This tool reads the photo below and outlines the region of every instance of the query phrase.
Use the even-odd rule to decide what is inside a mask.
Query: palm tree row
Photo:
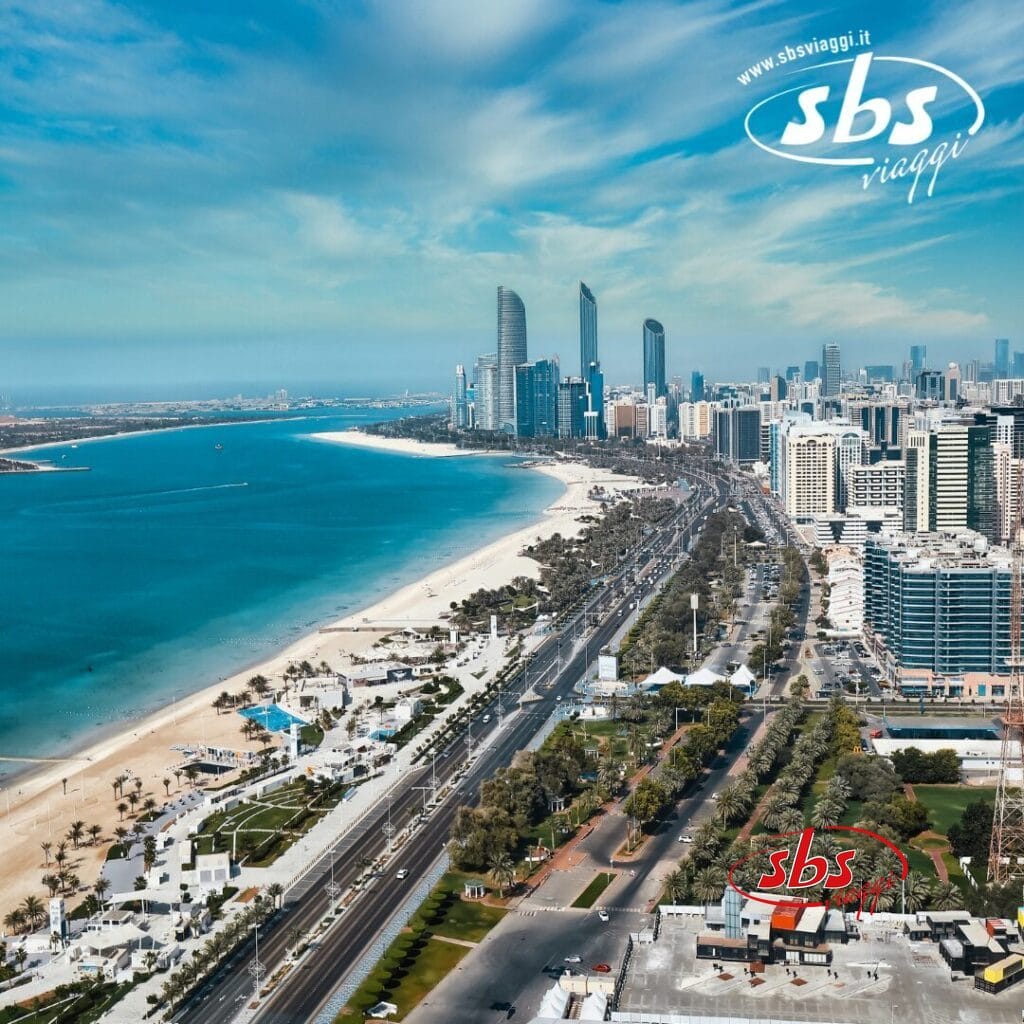
[[[223,928],[216,932],[197,950],[167,979],[162,988],[162,997],[173,1006],[182,999],[244,940],[254,925],[262,924],[276,909],[277,896],[268,888],[269,899],[259,895],[243,910],[224,924]]]

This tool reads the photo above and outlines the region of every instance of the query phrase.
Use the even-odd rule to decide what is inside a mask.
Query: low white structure
[[[863,567],[861,558],[853,548],[845,546],[833,546],[825,549],[824,554],[828,567],[827,581],[829,588],[828,616],[837,632],[845,634],[853,633],[858,634],[862,631],[864,618]]]
[[[870,740],[875,752],[884,757],[891,757],[893,753],[914,747],[927,755],[946,748],[954,750],[960,760],[962,773],[965,777],[977,779],[998,775],[1002,741],[998,739],[929,739],[909,738],[905,739],[877,738]],[[1011,741],[1013,756],[1018,758],[1020,745],[1018,741]]]

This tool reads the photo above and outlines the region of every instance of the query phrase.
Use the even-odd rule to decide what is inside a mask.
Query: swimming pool
[[[239,714],[258,723],[270,732],[287,731],[293,722],[303,727],[307,722],[275,704],[270,704],[251,707],[241,710]]]

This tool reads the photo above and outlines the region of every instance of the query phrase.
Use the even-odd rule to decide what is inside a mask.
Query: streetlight
[[[253,978],[254,984],[254,999],[258,1000],[260,992],[260,982],[263,972],[263,964],[259,961],[258,944],[258,931],[259,925],[254,925],[255,943],[255,951],[254,958],[248,967],[248,971]]]

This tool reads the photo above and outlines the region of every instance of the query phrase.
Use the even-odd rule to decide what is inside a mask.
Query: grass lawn
[[[993,804],[995,799],[995,789],[991,788],[950,785],[928,785],[914,784],[914,791],[917,798],[928,810],[931,818],[933,831],[946,835],[950,826],[958,821],[967,805],[983,800]]]
[[[450,971],[454,969],[465,955],[470,952],[469,948],[452,944],[436,938],[430,938],[407,971],[398,971],[404,976],[394,979],[394,988],[391,981],[385,982],[385,988],[381,988],[382,979],[375,970],[353,996],[349,1004],[335,1020],[351,1024],[365,1020],[367,1011],[383,999],[398,1006],[397,1018],[401,1019],[408,1015]]]
[[[571,905],[573,908],[590,909],[604,891],[616,877],[615,873],[602,871],[591,882],[574,901]]]
[[[479,902],[471,902],[457,899],[447,911],[441,923],[431,926],[431,931],[437,935],[474,942],[480,942],[486,935],[507,913],[504,909],[488,906]]]

